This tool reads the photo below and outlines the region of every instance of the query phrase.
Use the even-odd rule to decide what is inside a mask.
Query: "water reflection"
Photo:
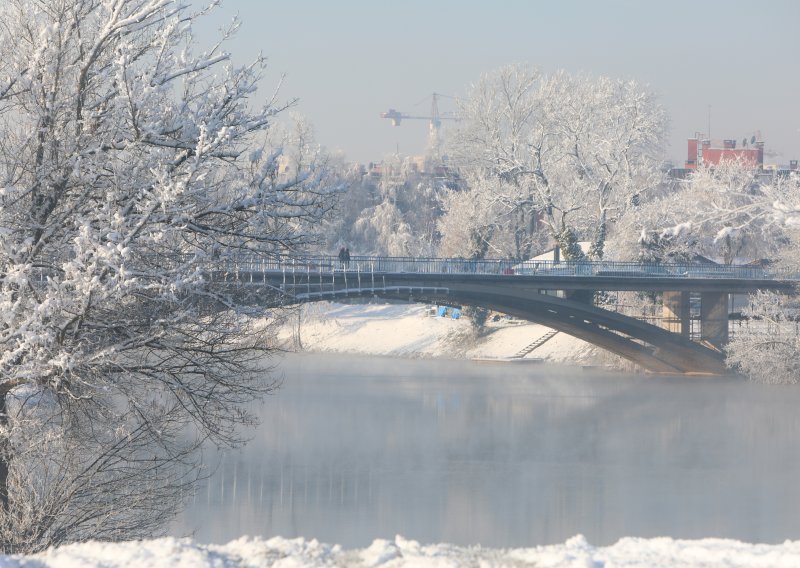
[[[797,388],[754,385],[737,380],[623,376],[541,366],[480,365],[464,362],[307,355],[290,357],[284,362],[285,386],[262,406],[262,426],[246,449],[223,456],[219,469],[173,527],[176,534],[193,531],[201,542],[224,542],[242,535],[303,536],[352,547],[399,534],[422,541],[506,547],[561,542],[579,532],[598,545],[613,543],[621,536],[726,537],[755,542],[779,542],[800,537],[798,505],[800,458],[795,450],[800,427],[796,410],[800,397]]]

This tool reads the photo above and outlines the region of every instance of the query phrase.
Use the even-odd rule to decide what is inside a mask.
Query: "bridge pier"
[[[729,337],[728,324],[728,315],[729,294],[722,292],[705,292],[701,294],[701,339],[706,341],[718,349],[722,350],[728,342]]]
[[[689,300],[690,294],[687,292],[663,291],[662,327],[667,330],[680,335],[689,339],[690,329],[690,304]]]

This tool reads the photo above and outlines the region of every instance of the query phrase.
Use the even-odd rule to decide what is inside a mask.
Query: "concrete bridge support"
[[[664,291],[663,294],[663,312],[662,327],[667,330],[680,335],[689,339],[690,329],[690,311],[689,292]]]
[[[722,350],[728,342],[729,335],[728,330],[728,315],[729,294],[716,292],[705,292],[701,294],[701,339],[707,342],[716,348]]]

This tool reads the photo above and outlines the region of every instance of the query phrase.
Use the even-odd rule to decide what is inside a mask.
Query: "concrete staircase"
[[[546,333],[519,351],[510,357],[513,359],[523,358],[559,333],[557,330],[551,330]]]

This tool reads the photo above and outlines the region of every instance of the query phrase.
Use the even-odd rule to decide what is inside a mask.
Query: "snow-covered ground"
[[[327,566],[357,567],[543,566],[548,567],[672,567],[691,566],[762,567],[800,566],[800,541],[773,545],[751,544],[725,539],[677,540],[666,537],[649,539],[625,538],[610,546],[594,547],[579,534],[562,544],[515,549],[496,549],[438,544],[422,544],[397,536],[393,541],[377,540],[364,549],[345,549],[338,545],[321,543],[309,536],[299,539],[243,537],[224,545],[205,545],[186,539],[164,538],[138,542],[76,544],[29,556],[0,556],[0,568],[21,566],[106,568],[137,566],[234,567],[249,566],[302,567]],[[300,325],[296,320],[281,331],[281,337],[286,347],[310,351],[372,354],[393,356],[492,359],[507,359],[548,332],[548,327],[506,319],[489,322],[487,333],[479,337],[474,334],[469,319],[431,316],[425,305],[371,305],[314,304],[306,307]],[[619,360],[584,342],[559,333],[529,354],[523,359],[586,365],[620,366]]]
[[[477,337],[467,316],[453,319],[449,313],[444,318],[429,314],[436,309],[431,306],[400,304],[365,304],[349,305],[330,303],[319,303],[305,306],[299,326],[296,320],[282,329],[281,338],[288,348],[316,352],[352,353],[406,357],[429,357],[485,359],[508,359],[552,330],[544,326],[523,321],[504,318],[487,322],[485,334]],[[558,333],[522,359],[529,362],[542,361],[582,365],[617,366],[624,364],[617,358],[587,343],[562,333]]]
[[[119,567],[212,567],[216,568],[241,567],[410,567],[515,566],[602,568],[607,567],[767,567],[771,568],[800,566],[800,542],[787,542],[778,545],[748,544],[732,540],[714,539],[690,540],[624,538],[609,547],[594,547],[581,536],[573,537],[563,544],[515,549],[493,549],[477,547],[459,547],[445,544],[425,545],[397,536],[394,541],[376,540],[365,549],[347,549],[306,539],[286,539],[277,537],[266,540],[243,537],[224,545],[201,545],[186,539],[164,538],[141,542],[107,543],[88,543],[66,546],[37,555],[0,557],[0,567],[114,568]]]

